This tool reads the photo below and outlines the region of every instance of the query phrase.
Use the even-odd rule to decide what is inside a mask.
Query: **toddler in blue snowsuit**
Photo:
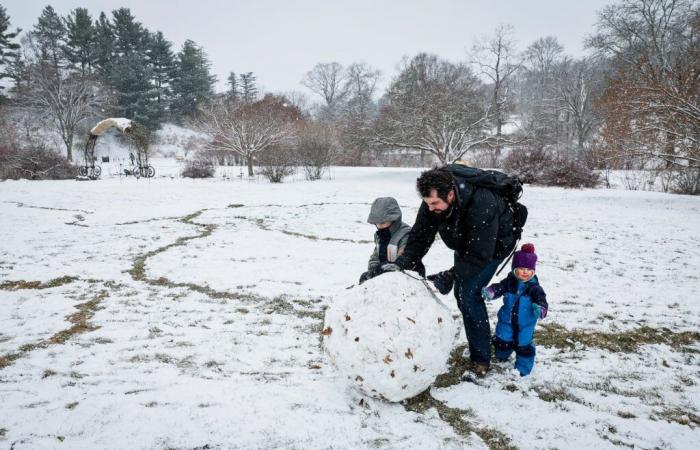
[[[482,289],[482,296],[488,301],[504,296],[504,303],[498,312],[498,320],[493,341],[496,358],[503,361],[507,360],[514,350],[516,354],[515,367],[522,377],[528,375],[533,367],[536,353],[533,338],[535,327],[537,320],[546,317],[548,309],[545,292],[539,284],[535,271],[537,257],[533,244],[524,244],[520,251],[515,252],[512,265],[512,272],[503,280]]]

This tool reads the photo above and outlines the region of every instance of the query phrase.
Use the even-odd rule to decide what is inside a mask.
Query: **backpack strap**
[[[509,262],[513,256],[515,252],[518,247],[519,239],[515,242],[513,249],[500,268],[496,273],[496,276],[498,276]]]

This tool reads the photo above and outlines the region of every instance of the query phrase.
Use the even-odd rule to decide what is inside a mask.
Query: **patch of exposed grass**
[[[20,351],[19,352],[15,352],[7,354],[0,356],[0,370],[4,369],[12,364],[18,359],[23,356],[24,352]]]
[[[429,390],[426,391],[410,399],[404,401],[404,406],[407,410],[421,414],[432,408],[436,409],[441,420],[445,421],[459,435],[465,437],[469,437],[472,432],[478,435],[486,444],[491,450],[510,450],[517,449],[507,435],[493,428],[480,426],[474,423],[475,414],[473,410],[463,410],[449,407],[442,402],[432,397]]]
[[[508,436],[496,429],[478,425],[474,423],[475,414],[473,410],[463,410],[452,408],[431,396],[429,389],[421,394],[405,401],[404,405],[407,410],[422,414],[430,408],[435,408],[440,418],[452,427],[458,435],[466,437],[473,433],[479,436],[492,450],[508,450],[516,448]],[[462,355],[468,345],[464,344],[456,347],[452,351],[448,363],[448,371],[438,376],[434,383],[434,387],[443,388],[453,386],[461,383],[461,377],[470,365],[470,360]]]
[[[178,219],[180,222],[200,227],[201,230],[199,234],[192,236],[180,237],[173,243],[163,246],[139,256],[132,262],[132,267],[128,272],[135,281],[141,281],[150,285],[173,288],[186,288],[192,291],[204,294],[213,299],[230,300],[261,300],[261,298],[251,294],[243,294],[224,291],[218,291],[213,289],[208,286],[191,283],[183,283],[175,282],[164,277],[160,277],[156,279],[150,279],[146,277],[146,263],[148,259],[156,255],[164,252],[171,248],[184,245],[192,240],[205,238],[211,235],[216,228],[216,224],[203,224],[192,221],[202,214],[206,210],[201,210]]]
[[[341,238],[325,237],[321,237],[314,235],[307,234],[285,230],[279,230],[284,234],[289,235],[295,237],[299,237],[304,238],[315,241],[319,240],[323,241],[344,242],[363,244],[368,244],[374,242],[367,240],[356,240]]]
[[[617,414],[620,417],[626,419],[634,419],[638,417],[634,414],[630,412],[624,411],[618,411]]]
[[[554,323],[543,323],[535,336],[535,341],[540,345],[569,350],[574,349],[578,344],[585,347],[598,348],[614,352],[630,353],[638,351],[639,346],[653,344],[665,344],[678,351],[694,352],[691,346],[700,340],[700,332],[691,331],[675,332],[667,328],[656,328],[644,326],[632,330],[621,332],[607,332],[575,329],[569,330],[561,325]]]
[[[626,385],[631,387],[631,389],[624,389],[615,385],[612,378],[608,378],[601,381],[580,383],[577,387],[605,395],[611,394],[626,397],[636,397],[646,403],[653,403],[662,401],[663,397],[656,389],[648,389],[636,388],[634,383],[623,383]],[[616,377],[617,381],[622,378]]]
[[[131,225],[140,224],[153,222],[162,221],[177,220],[181,218],[177,217],[154,217],[156,218],[152,218],[144,220],[137,220],[117,223],[114,225],[119,226]]]
[[[42,375],[42,379],[44,379],[57,374],[56,373],[56,372],[51,369],[45,369]]]
[[[552,403],[564,401],[568,401],[581,404],[586,404],[582,400],[570,393],[569,391],[562,387],[547,387],[539,385],[537,386],[533,386],[533,389],[537,394],[540,399],[546,402],[552,402]]]
[[[96,297],[89,301],[76,306],[77,312],[67,316],[67,320],[73,324],[70,328],[60,331],[47,340],[51,344],[63,344],[74,335],[96,330],[100,327],[91,324],[89,321],[100,307],[100,303],[110,294],[105,290],[101,290]]]
[[[92,300],[75,306],[78,311],[66,317],[67,321],[72,324],[68,329],[62,330],[56,333],[48,339],[23,345],[15,352],[0,356],[0,370],[12,365],[16,360],[37,349],[42,348],[46,348],[51,345],[63,344],[75,335],[94,330],[100,328],[92,324],[89,321],[100,307],[100,303],[109,295],[107,290],[101,290]]]
[[[288,296],[284,295],[273,297],[273,298],[267,301],[265,312],[267,314],[275,314],[294,315],[301,318],[310,318],[319,321],[323,321],[325,314],[325,308],[317,309],[299,309],[295,308],[295,305],[303,306],[305,301],[294,300],[290,300]],[[311,304],[307,302],[307,306],[311,306]]]
[[[4,438],[5,437],[8,430],[5,428],[0,428],[0,438]]]
[[[270,226],[266,224],[264,219],[260,218],[252,218],[244,216],[234,216],[235,219],[250,221],[263,231],[277,231],[290,236],[303,238],[315,241],[321,240],[322,241],[345,242],[361,244],[366,244],[373,243],[373,241],[367,240],[355,240],[342,238],[322,237],[310,234],[306,234],[283,229],[279,230],[273,230]]]
[[[74,212],[78,212],[86,214],[92,214],[95,212],[91,211],[81,210],[69,209],[50,207],[31,205],[26,204],[22,202],[12,201],[7,201],[3,203],[12,203],[17,205],[17,207],[22,207],[35,209],[50,210],[55,211]]]
[[[64,277],[55,278],[48,281],[47,282],[19,280],[15,281],[6,281],[0,284],[0,290],[4,290],[13,291],[18,290],[33,289],[37,290],[53,288],[68,284],[78,280],[78,277],[70,276],[62,276]]]
[[[700,426],[700,417],[692,411],[679,408],[672,408],[668,409],[665,409],[651,418],[655,419],[659,418],[667,421],[689,426],[693,428]]]
[[[198,235],[192,236],[181,237],[172,243],[146,253],[136,258],[133,263],[131,268],[128,272],[135,281],[148,281],[145,276],[145,264],[148,259],[173,247],[185,245],[190,240],[203,238],[209,236],[217,226],[213,224],[203,224],[192,222],[195,218],[202,214],[205,210],[200,210],[178,219],[179,222],[200,227],[202,230]],[[156,282],[153,284],[159,284]]]
[[[470,365],[470,360],[462,355],[468,345],[464,344],[456,347],[452,350],[448,363],[448,372],[442,374],[437,377],[434,386],[439,388],[443,388],[459,384],[461,381],[461,377]]]

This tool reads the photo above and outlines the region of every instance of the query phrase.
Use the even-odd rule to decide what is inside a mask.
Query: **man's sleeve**
[[[423,258],[433,243],[437,232],[438,226],[437,221],[431,218],[428,206],[422,202],[417,215],[416,220],[410,232],[402,255],[397,258],[395,262],[400,268],[410,270],[415,268],[416,264]]]
[[[493,193],[485,189],[478,189],[474,194],[471,204],[467,210],[463,212],[461,229],[465,237],[464,251],[461,256],[468,264],[470,273],[464,275],[468,277],[474,276],[481,272],[493,258],[496,248],[498,229],[499,206]]]

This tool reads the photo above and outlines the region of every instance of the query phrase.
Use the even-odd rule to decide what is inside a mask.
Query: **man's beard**
[[[453,209],[453,205],[449,205],[446,209],[442,211],[437,211],[437,210],[430,212],[436,217],[449,217],[451,214]]]

